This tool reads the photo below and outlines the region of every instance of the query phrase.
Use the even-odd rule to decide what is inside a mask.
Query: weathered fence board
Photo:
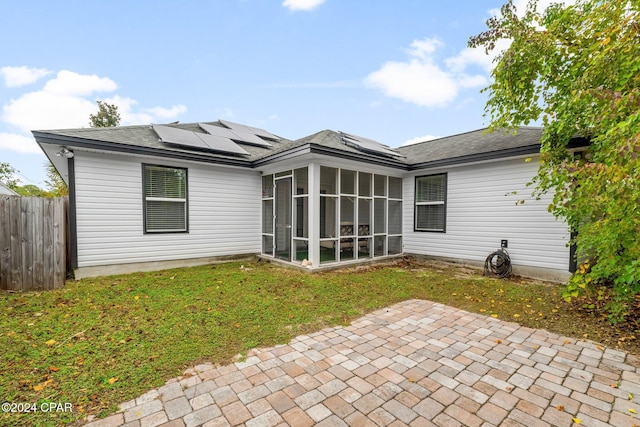
[[[49,198],[2,196],[0,200],[0,289],[5,290],[23,291],[57,289],[64,285],[67,272],[67,220],[68,198]]]

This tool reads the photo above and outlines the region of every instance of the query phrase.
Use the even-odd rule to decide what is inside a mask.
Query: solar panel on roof
[[[219,137],[214,135],[195,133],[201,139],[209,146],[211,150],[229,153],[238,154],[249,155],[250,153],[245,150],[229,138]]]
[[[152,128],[156,132],[163,143],[168,143],[204,149],[208,149],[211,148],[193,132],[167,126],[152,124]]]
[[[232,122],[227,121],[219,120],[220,123],[229,128],[235,131],[236,130],[251,133],[258,136],[269,139],[273,140],[278,141],[280,138],[263,129],[244,125]]]
[[[272,147],[273,145],[256,135],[256,134],[235,129],[230,131],[237,135],[237,139],[238,137],[240,142],[241,141],[248,143],[265,147]]]
[[[221,137],[225,137],[231,139],[234,135],[231,130],[223,127],[211,125],[203,123],[198,123],[199,127],[205,131],[209,134],[214,135]]]
[[[179,129],[167,126],[153,124],[151,128],[156,132],[163,143],[178,145],[188,147],[202,149],[229,154],[237,154],[248,155],[249,153],[234,142],[229,138]]]
[[[266,147],[272,147],[272,144],[262,139],[251,133],[238,130],[234,130],[224,127],[217,126],[204,123],[199,123],[199,126],[209,134],[228,138],[236,141],[237,142]]]
[[[379,154],[396,157],[406,157],[401,154],[397,152],[392,150],[387,146],[376,141],[369,139],[344,133],[341,133],[342,138],[343,142],[348,145],[353,146],[363,151]]]

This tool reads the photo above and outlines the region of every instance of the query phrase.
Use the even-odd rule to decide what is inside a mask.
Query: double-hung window
[[[416,177],[415,186],[415,231],[426,231],[445,232],[446,228],[446,208],[447,178],[447,174],[440,174],[426,176]]]
[[[187,169],[153,165],[143,164],[143,183],[144,227],[145,233],[175,233],[188,231],[187,175]]]

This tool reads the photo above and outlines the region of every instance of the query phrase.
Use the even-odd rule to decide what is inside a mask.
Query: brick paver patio
[[[368,314],[346,327],[328,328],[316,333],[297,337],[287,345],[253,351],[243,360],[227,366],[198,365],[162,386],[120,406],[120,413],[89,423],[89,427],[136,426],[312,426],[566,426],[573,425],[631,427],[640,423],[640,362],[636,356],[569,338],[426,301],[411,300]]]

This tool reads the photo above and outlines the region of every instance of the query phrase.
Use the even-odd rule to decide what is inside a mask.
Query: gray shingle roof
[[[422,166],[457,163],[465,159],[480,158],[504,157],[520,153],[539,151],[542,128],[522,127],[515,134],[511,131],[505,131],[497,130],[493,132],[488,132],[487,128],[436,139],[401,147],[395,150],[405,155],[409,159],[412,166]]]
[[[308,147],[313,151],[370,162],[387,163],[391,166],[407,169],[443,165],[499,157],[505,157],[539,150],[539,142],[542,132],[541,128],[520,128],[517,134],[498,131],[489,133],[484,129],[469,132],[397,148],[394,150],[406,157],[394,158],[363,152],[344,143],[339,132],[324,130],[294,141],[283,138],[273,144],[271,148],[243,144],[242,147],[249,152],[249,156],[237,156],[196,150],[165,144],[159,140],[158,136],[149,125],[139,125],[108,128],[89,128],[37,131],[32,131],[38,142],[46,142],[70,146],[96,148],[107,150],[139,152],[186,159],[200,159],[208,161],[250,166],[278,158],[279,155],[300,147]],[[180,129],[204,133],[197,123],[166,125]],[[206,122],[217,126],[219,122]]]

